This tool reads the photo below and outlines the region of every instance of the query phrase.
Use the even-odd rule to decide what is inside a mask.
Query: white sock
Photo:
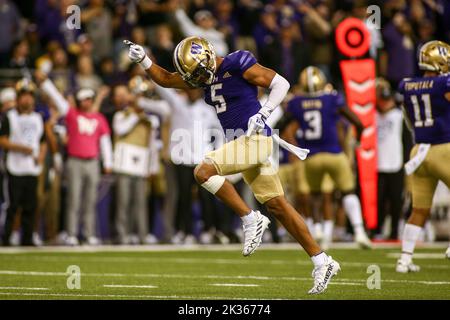
[[[316,255],[311,257],[311,259],[314,265],[314,267],[318,267],[323,265],[327,262],[328,258],[327,254],[323,252],[320,253]]]
[[[318,222],[319,223],[314,223],[314,233],[316,237],[323,237],[323,234],[322,223]]]
[[[412,254],[413,254],[416,242],[422,230],[422,228],[416,225],[406,223],[403,233],[402,242],[402,249],[401,260],[407,263],[410,263],[412,259]]]
[[[363,223],[361,205],[358,197],[354,194],[350,194],[343,197],[343,206],[346,213],[354,230],[355,235],[365,233]]]
[[[246,215],[241,217],[243,224],[248,224],[252,223],[257,220],[257,215],[255,211],[252,210],[249,214]]]
[[[323,225],[323,229],[324,239],[327,241],[331,241],[332,239],[333,233],[334,221],[332,220],[324,220]]]
[[[314,223],[312,218],[310,217],[306,218],[305,217],[305,222],[308,228],[311,233],[314,231],[313,226],[314,228]]]

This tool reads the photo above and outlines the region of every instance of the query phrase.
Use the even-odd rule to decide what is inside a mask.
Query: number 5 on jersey
[[[224,95],[217,95],[216,89],[217,90],[223,89],[222,88],[222,83],[219,83],[212,85],[210,90],[211,92],[211,101],[215,103],[215,106],[217,114],[221,113],[226,111],[227,107],[225,100],[223,96]]]

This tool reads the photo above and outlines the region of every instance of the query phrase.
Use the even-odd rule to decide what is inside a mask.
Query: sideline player
[[[371,248],[371,243],[364,230],[360,201],[355,193],[355,183],[349,160],[343,151],[338,138],[337,126],[341,114],[356,127],[358,142],[364,127],[358,118],[345,104],[344,98],[334,90],[327,90],[327,81],[321,70],[316,67],[310,66],[302,71],[300,77],[300,86],[302,90],[302,94],[296,96],[288,103],[285,124],[295,122],[296,126],[295,131],[301,129],[302,135],[298,139],[301,145],[310,150],[310,155],[305,161],[305,176],[311,191],[313,209],[315,213],[319,210],[321,189],[325,174],[329,174],[335,185],[342,195],[342,204],[354,230],[356,242],[363,248]],[[327,247],[332,237],[333,222],[330,217],[326,216],[324,224],[327,228],[324,242]]]
[[[225,175],[242,172],[245,181],[251,188],[257,200],[265,205],[269,212],[273,214],[302,246],[311,258],[314,265],[313,275],[314,285],[309,294],[317,294],[323,292],[331,279],[340,269],[339,264],[323,252],[314,240],[300,215],[286,200],[277,174],[269,160],[273,147],[273,142],[270,128],[264,123],[275,108],[281,103],[289,89],[290,85],[284,78],[272,70],[261,66],[249,51],[236,51],[224,57],[217,57],[214,49],[208,41],[200,37],[188,37],[180,42],[175,49],[173,59],[177,72],[171,73],[162,68],[152,61],[141,46],[125,41],[129,46],[129,56],[132,61],[140,64],[150,77],[158,84],[164,87],[187,89],[194,87],[203,87],[205,92],[205,101],[216,108],[218,117],[229,141],[220,148],[206,155],[205,160],[197,166],[194,173],[196,179],[201,186],[215,195],[231,208],[242,218],[245,237],[243,255],[248,256],[253,253],[260,244],[264,230],[268,227],[269,219],[248,207],[236,191],[232,184],[225,179]],[[257,86],[271,89],[266,103],[262,107],[258,100],[257,93]]]
[[[424,71],[423,77],[404,79],[399,85],[399,91],[403,96],[403,106],[414,132],[416,144],[411,152],[411,160],[405,165],[406,173],[412,175],[412,199],[413,211],[404,228],[402,240],[402,253],[396,267],[397,272],[403,273],[420,271],[420,267],[413,263],[412,258],[416,242],[429,215],[433,197],[438,181],[441,180],[450,188],[450,127],[450,45],[440,41],[431,41],[426,43],[420,48],[418,65],[420,69]],[[450,247],[446,251],[446,255],[450,260]]]

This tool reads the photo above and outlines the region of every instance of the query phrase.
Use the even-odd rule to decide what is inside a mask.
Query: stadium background
[[[119,106],[114,101],[115,87],[126,84],[131,77],[142,73],[138,66],[130,64],[122,40],[127,39],[147,47],[158,63],[172,71],[172,50],[187,31],[179,20],[180,1],[106,1],[98,0],[86,1],[50,0],[20,1],[0,0],[0,88],[13,87],[16,81],[38,69],[43,69],[51,63],[52,67],[49,75],[60,91],[70,98],[79,88],[87,86],[97,91],[104,86],[110,87],[109,95],[102,104],[101,111],[111,123],[113,115]],[[222,54],[240,49],[252,50],[260,63],[274,69],[289,80],[294,90],[299,72],[308,65],[316,65],[324,72],[336,88],[343,89],[338,64],[341,58],[334,45],[334,31],[338,23],[349,16],[365,19],[368,5],[375,4],[381,6],[381,30],[371,30],[372,38],[370,56],[377,62],[377,75],[385,77],[394,89],[402,78],[419,74],[416,61],[418,49],[422,43],[434,39],[450,42],[450,2],[441,0],[341,1],[298,1],[280,0],[268,1],[246,0],[237,1],[225,0],[213,1],[199,0],[195,1],[182,1],[182,8],[190,19],[204,28],[223,33]],[[61,244],[61,234],[65,229],[66,210],[65,193],[65,176],[62,172],[61,188],[52,188],[54,177],[52,156],[49,151],[46,169],[41,180],[42,193],[40,199],[45,202],[36,215],[35,230],[46,244]],[[176,185],[162,186],[158,182],[165,181],[164,171],[159,171],[159,177],[152,177],[148,182],[153,184],[149,195],[149,229],[159,240],[165,242],[183,242],[173,238],[176,231],[176,220],[172,221],[173,232],[168,232],[164,225],[163,206],[165,198]],[[115,242],[114,217],[114,174],[102,175],[97,208],[97,236],[106,242]],[[239,225],[230,212],[217,202],[213,225],[227,236],[218,236],[216,241],[239,241]],[[448,239],[447,209],[450,199],[444,190],[435,214],[437,236]],[[69,30],[66,25],[66,7],[75,3],[81,7],[81,29]],[[198,201],[194,201],[192,219],[195,223],[192,232],[197,238],[189,241],[200,241],[204,223]],[[49,121],[54,121],[56,130],[61,128],[51,105],[42,97],[38,102],[38,108]],[[289,240],[276,232],[271,235],[274,241]],[[410,210],[406,195],[401,218]],[[167,161],[165,155],[161,154],[161,162]],[[64,145],[57,148],[64,154]],[[194,200],[198,198],[194,190]]]

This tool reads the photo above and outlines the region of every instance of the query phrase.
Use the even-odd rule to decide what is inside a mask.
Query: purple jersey
[[[209,86],[205,87],[205,99],[206,103],[216,108],[217,115],[226,134],[228,137],[228,130],[241,130],[240,135],[247,131],[248,119],[259,111],[261,107],[257,95],[257,87],[243,79],[243,73],[250,67],[257,63],[256,59],[250,52],[240,50],[229,54],[226,56],[216,72],[214,82]],[[267,127],[266,129],[271,130]]]
[[[399,85],[399,92],[403,94],[403,104],[414,129],[415,139],[416,143],[439,144],[450,142],[450,102],[445,98],[445,94],[450,92],[450,74],[439,75],[441,76],[404,79]]]
[[[321,152],[336,153],[343,152],[338,139],[337,124],[340,118],[338,113],[338,109],[344,106],[345,102],[343,96],[335,91],[315,96],[296,96],[289,102],[287,110],[295,119],[299,123],[300,129],[297,135],[297,139],[300,146],[309,149],[311,155]]]

